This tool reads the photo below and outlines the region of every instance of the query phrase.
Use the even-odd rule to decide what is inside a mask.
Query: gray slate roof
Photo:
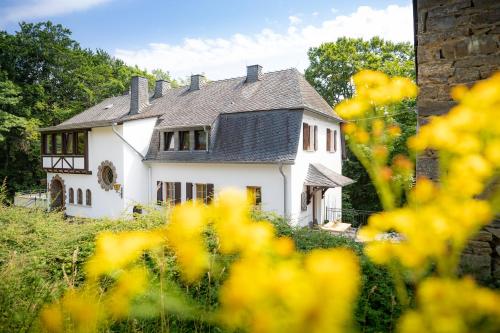
[[[322,187],[329,187],[331,188],[336,187],[340,187],[350,185],[356,181],[337,173],[323,165],[319,163],[310,163],[309,166],[308,173],[306,177],[304,185]]]
[[[211,137],[212,141],[208,152],[192,151],[164,151],[159,148],[160,132],[157,128],[154,133],[146,160],[160,160],[166,162],[227,162],[250,163],[290,163],[294,161],[298,146],[300,134],[303,111],[274,110],[269,111],[234,113],[221,114],[212,130]]]
[[[160,117],[158,128],[183,127],[206,125],[212,125],[219,114],[228,113],[254,111],[288,109],[304,109],[324,115],[333,119],[341,120],[332,109],[296,69],[288,69],[263,74],[262,79],[251,83],[245,82],[246,77],[241,77],[210,82],[206,83],[200,90],[190,91],[188,87],[169,89],[163,97],[150,100],[150,105],[144,108],[139,114],[129,115],[130,101],[130,96],[126,95],[109,98],[64,122],[59,125],[40,130],[53,130],[90,127],[107,126],[114,122],[121,122],[129,120],[153,117]]]

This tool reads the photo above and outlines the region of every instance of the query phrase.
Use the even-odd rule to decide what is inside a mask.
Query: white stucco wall
[[[148,191],[151,189],[148,187],[150,183],[149,176],[149,165],[143,162],[140,156],[132,149],[127,145],[123,145],[123,152],[124,168],[123,172],[125,176],[123,185],[124,209],[130,213],[135,205],[140,204],[149,204]],[[123,125],[123,137],[137,150],[145,157],[148,150],[151,137],[156,122],[156,118],[145,119],[125,122]]]
[[[302,122],[314,126],[318,126],[318,147],[317,151],[303,151],[303,136],[302,125],[295,164],[291,168],[291,175],[292,179],[291,188],[291,202],[290,219],[293,224],[304,226],[308,224],[312,219],[312,201],[308,206],[306,211],[301,211],[301,194],[305,189],[304,182],[308,169],[310,163],[320,163],[338,173],[342,174],[341,140],[340,142],[340,128],[339,123],[305,111],[303,115]],[[333,188],[326,191],[324,200],[321,201],[321,207],[318,207],[318,223],[322,223],[325,217],[325,205],[331,208],[341,208],[341,188]],[[327,127],[337,132],[337,149],[334,153],[326,151],[327,138],[326,140]],[[319,192],[317,198],[322,198]]]
[[[148,166],[143,163],[141,157],[129,147],[113,132],[111,127],[100,127],[92,129],[89,133],[88,141],[89,170],[93,174],[77,174],[57,173],[64,181],[66,189],[65,205],[67,214],[73,216],[89,217],[94,218],[105,217],[116,218],[132,211],[133,205],[138,202],[147,204],[148,182]],[[143,154],[146,154],[156,118],[132,121],[116,127],[117,131],[138,150]],[[104,191],[98,182],[98,167],[105,160],[111,161],[116,168],[117,176],[116,183],[123,185],[123,199],[120,193],[114,190]],[[85,200],[85,193],[88,188],[92,193],[92,206],[87,206]],[[83,205],[76,204],[78,187],[83,190]],[[69,203],[69,188],[74,188],[74,204]],[[47,173],[47,179],[48,185],[55,173]]]
[[[156,181],[171,182],[181,182],[181,198],[184,202],[186,198],[186,182],[197,183],[210,183],[214,184],[214,191],[215,197],[223,188],[234,188],[245,191],[247,186],[260,186],[262,194],[262,209],[266,211],[272,211],[282,215],[283,213],[283,200],[284,195],[283,186],[283,178],[279,171],[278,165],[256,164],[229,164],[207,163],[151,163],[152,169],[152,179],[154,186],[151,194],[153,198],[156,198]],[[284,166],[284,170],[289,173],[290,166]]]

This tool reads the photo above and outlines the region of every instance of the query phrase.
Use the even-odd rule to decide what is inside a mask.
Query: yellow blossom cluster
[[[470,237],[483,225],[488,223],[492,216],[490,206],[485,202],[471,198],[465,199],[460,199],[443,192],[441,188],[428,179],[420,178],[410,195],[408,205],[402,208],[373,215],[370,217],[368,225],[359,232],[359,237],[368,240],[375,240],[383,232],[394,231],[402,235],[403,240],[396,242],[385,240],[370,242],[366,245],[365,251],[376,263],[388,264],[395,260],[408,269],[419,272],[425,272],[429,267],[431,263],[437,263],[440,272],[447,273],[454,272],[460,254]]]
[[[41,321],[47,332],[61,332],[67,330],[67,317],[72,327],[80,327],[82,332],[94,332],[107,320],[113,320],[128,317],[132,300],[148,288],[148,271],[137,263],[145,251],[161,251],[163,247],[173,252],[185,282],[194,283],[200,280],[206,272],[210,270],[211,254],[206,243],[205,234],[210,227],[217,233],[217,253],[235,255],[235,261],[229,268],[229,276],[222,286],[219,297],[221,306],[214,315],[220,323],[232,329],[242,329],[254,332],[282,332],[288,330],[294,332],[343,332],[351,327],[352,313],[359,287],[359,270],[356,255],[347,249],[318,250],[307,254],[296,252],[293,241],[286,237],[277,237],[273,225],[264,221],[256,222],[250,218],[251,207],[244,192],[229,189],[221,192],[211,205],[205,205],[199,202],[187,202],[173,208],[168,223],[161,229],[149,231],[134,231],[117,233],[105,232],[97,237],[95,253],[86,264],[87,282],[78,290],[70,290],[61,300],[45,308],[41,315]],[[99,279],[104,276],[114,279],[114,283],[107,291],[99,293]]]
[[[417,97],[417,87],[410,79],[402,77],[397,77],[391,78],[385,74],[380,72],[369,70],[362,70],[353,76],[353,80],[355,87],[355,97],[342,101],[335,109],[338,115],[347,120],[364,117],[382,115],[385,109],[379,107],[397,103],[404,99]]]
[[[469,89],[463,86],[457,86],[452,91],[452,95],[459,104],[451,109],[448,114],[438,117],[434,117],[427,126],[422,127],[418,135],[409,141],[410,147],[420,152],[429,149],[439,150],[441,164],[440,182],[451,192],[468,197],[480,194],[484,190],[488,180],[497,173],[500,167],[500,123],[498,119],[500,115],[500,72],[495,74],[491,78],[479,82]]]
[[[400,155],[394,157],[392,161],[389,161],[390,153],[389,148],[401,134],[401,129],[391,118],[393,106],[405,99],[414,98],[417,92],[417,87],[410,79],[399,77],[391,78],[383,73],[364,69],[352,77],[355,87],[355,96],[351,99],[346,99],[336,106],[335,111],[348,122],[342,125],[342,129],[348,140],[350,149],[357,157],[369,174],[377,190],[384,208],[393,209],[401,196],[403,188],[407,188],[411,184],[413,172],[413,164],[406,156]]]
[[[316,250],[306,255],[294,254],[284,258],[277,254],[273,256],[252,256],[244,258],[232,265],[229,278],[222,288],[220,297],[221,303],[220,316],[222,322],[231,328],[245,328],[251,332],[345,332],[350,330],[353,307],[359,285],[359,270],[355,255],[347,249],[332,249],[328,250]]]
[[[485,288],[478,287],[471,278],[457,279],[451,279],[429,278],[420,284],[417,294],[418,309],[406,312],[401,319],[399,330],[406,333],[414,333],[427,332],[431,333],[452,332],[457,333],[480,332],[498,332],[500,325],[500,295]]]

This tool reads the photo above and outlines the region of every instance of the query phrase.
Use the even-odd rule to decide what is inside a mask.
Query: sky
[[[266,0],[242,1],[232,0],[156,0],[0,0],[0,29],[12,33],[17,31],[19,21],[36,22],[50,20],[71,29],[73,38],[84,48],[101,49],[131,65],[136,65],[150,71],[157,68],[170,72],[174,78],[203,73],[212,80],[241,76],[245,75],[246,65],[261,64],[265,72],[294,67],[302,71],[308,66],[307,50],[324,42],[334,41],[339,37],[361,37],[367,39],[377,35],[392,41],[413,41],[412,9],[410,0]]]

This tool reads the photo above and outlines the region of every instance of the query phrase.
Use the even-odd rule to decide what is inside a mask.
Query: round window
[[[113,183],[113,173],[112,169],[108,166],[104,166],[102,174],[102,178],[103,182],[107,185],[112,185]]]
[[[98,181],[102,188],[107,191],[113,189],[113,185],[115,184],[117,177],[116,169],[111,161],[107,161],[102,162],[100,166],[98,168]]]

